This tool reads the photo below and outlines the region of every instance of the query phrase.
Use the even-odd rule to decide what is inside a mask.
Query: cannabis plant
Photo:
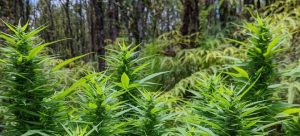
[[[145,58],[138,58],[138,52],[135,50],[139,47],[138,46],[132,47],[134,45],[128,46],[126,44],[124,40],[123,42],[118,44],[120,45],[115,49],[108,49],[110,55],[106,56],[106,60],[108,64],[108,73],[112,75],[113,82],[117,83],[121,83],[124,78],[128,78],[128,84],[133,84],[140,78],[141,74],[140,72],[149,64],[143,64],[142,61]],[[133,88],[127,88],[125,87],[127,91],[126,93],[122,95],[122,100],[132,100],[132,99],[131,95],[135,95],[137,94],[137,90]],[[118,90],[123,89],[119,87],[116,89]]]
[[[245,69],[253,81],[258,78],[257,84],[253,88],[247,95],[246,97],[253,99],[260,100],[266,100],[270,98],[273,94],[272,90],[268,89],[268,86],[274,82],[276,69],[276,65],[275,61],[277,52],[278,53],[284,50],[280,46],[284,40],[284,36],[276,33],[276,31],[272,28],[267,19],[263,19],[258,16],[254,23],[245,23],[245,27],[249,32],[250,40],[249,38],[249,43],[246,43],[235,41],[243,45],[248,49],[247,56],[248,58],[246,63],[244,63]]]
[[[140,72],[149,64],[144,64],[142,60],[147,59],[145,58],[138,58],[138,53],[137,48],[140,46],[127,45],[124,40],[123,42],[118,44],[118,46],[114,49],[107,49],[109,53],[108,52],[107,58],[106,60],[108,64],[108,68],[107,68],[109,73],[112,73],[112,77],[115,81],[116,82],[120,82],[121,78],[124,72],[132,81],[132,82],[140,78]]]
[[[198,86],[199,90],[195,91],[191,91],[195,96],[195,100],[191,102],[187,102],[191,109],[190,113],[191,117],[187,117],[186,121],[190,123],[195,127],[203,132],[206,132],[206,135],[224,135],[233,136],[244,135],[242,136],[251,135],[259,135],[263,134],[260,128],[262,121],[264,115],[260,115],[258,112],[266,107],[259,106],[262,101],[248,101],[244,100],[245,95],[250,91],[255,84],[255,82],[250,85],[251,86],[245,85],[241,90],[236,90],[234,86],[230,85],[225,85],[219,82],[218,84],[205,84],[200,81]],[[216,80],[220,80],[218,77]]]
[[[204,128],[200,126],[196,125],[195,124],[191,125],[187,123],[186,122],[186,126],[181,126],[178,128],[177,129],[178,132],[176,133],[174,133],[174,135],[183,136],[194,136],[199,135],[203,136],[201,135],[206,136],[207,134],[207,136],[209,135],[206,131],[211,131],[208,129],[206,129],[204,127],[205,131],[204,131],[200,130],[199,128]],[[215,134],[211,133],[209,134],[213,135]]]
[[[94,129],[89,130],[89,126],[87,125],[80,125],[75,123],[73,126],[73,122],[72,125],[62,125],[62,126],[64,129],[66,133],[66,134],[63,135],[66,136],[87,136],[92,135],[90,134],[96,130]]]
[[[216,81],[218,81],[214,79],[219,78],[220,78],[220,75],[215,74],[217,73],[210,74],[210,71],[203,70],[203,71],[196,72],[194,73],[190,76],[184,79],[183,79],[176,84],[169,92],[172,96],[178,96],[182,97],[183,96],[187,97],[191,97],[192,94],[187,90],[190,90],[197,89],[197,82],[201,81],[206,84],[214,84],[211,82]]]
[[[131,106],[134,111],[133,116],[131,116],[130,120],[132,120],[134,124],[134,129],[130,132],[135,135],[142,136],[159,136],[166,135],[170,133],[171,133],[172,127],[175,125],[171,123],[175,120],[175,113],[171,113],[169,108],[167,107],[167,103],[171,102],[172,100],[171,99],[167,100],[163,97],[160,97],[160,93],[153,93],[146,91],[141,91],[141,98],[134,97],[138,106],[135,106],[131,105]]]
[[[118,44],[120,45],[115,49],[108,49],[109,52],[107,56],[106,55],[106,60],[108,64],[107,73],[111,75],[112,80],[111,81],[116,84],[115,89],[118,90],[125,90],[126,92],[119,97],[123,100],[129,101],[129,103],[134,104],[134,100],[132,96],[136,96],[140,95],[140,94],[137,89],[137,88],[142,87],[147,87],[153,90],[152,85],[156,84],[151,81],[152,79],[167,72],[161,72],[150,74],[146,74],[143,72],[150,63],[146,61],[148,57],[138,57],[139,51],[136,51],[138,47],[138,46],[129,45],[129,46],[123,41],[124,42]]]
[[[96,78],[92,78],[84,84],[85,88],[84,87],[85,97],[81,96],[82,100],[81,102],[85,104],[82,106],[84,115],[82,115],[82,120],[85,121],[92,122],[94,126],[98,126],[97,127],[96,131],[92,134],[96,135],[107,136],[119,135],[126,132],[127,123],[122,121],[121,118],[123,114],[129,111],[129,109],[126,109],[124,105],[125,101],[119,101],[117,98],[126,92],[122,91],[114,91],[112,87],[106,85],[107,81],[111,77],[101,77]]]
[[[298,135],[300,132],[300,109],[298,104],[298,107],[294,107],[287,109],[280,113],[276,115],[276,118],[282,122],[282,126],[283,134],[287,136],[291,136]]]
[[[78,126],[75,130],[80,128],[86,130],[94,130],[93,132],[89,131],[83,131],[87,133],[86,134],[90,135],[113,136],[122,134],[127,132],[127,127],[128,123],[123,121],[122,115],[130,110],[125,108],[125,101],[119,101],[118,97],[126,92],[122,91],[117,91],[113,89],[114,87],[111,83],[107,82],[112,78],[102,73],[91,73],[80,79],[76,82],[69,88],[58,94],[52,97],[52,99],[57,100],[66,100],[70,99],[69,102],[65,101],[72,107],[70,112],[72,116],[66,126],[74,126],[74,122]],[[78,124],[79,121],[82,124]]]
[[[4,74],[0,84],[2,89],[1,94],[1,105],[5,106],[8,110],[4,115],[10,115],[5,120],[5,130],[6,135],[12,134],[13,135],[20,135],[31,129],[50,129],[55,128],[54,118],[49,113],[51,109],[44,100],[50,97],[54,92],[52,85],[56,82],[51,79],[51,71],[45,71],[44,65],[48,57],[45,55],[40,54],[44,47],[57,42],[45,43],[36,43],[36,35],[46,27],[40,27],[32,31],[27,32],[28,22],[23,26],[19,25],[15,26],[5,22],[3,23],[14,33],[12,34],[0,33],[0,37],[5,41],[5,45],[1,49],[1,64],[3,67]]]

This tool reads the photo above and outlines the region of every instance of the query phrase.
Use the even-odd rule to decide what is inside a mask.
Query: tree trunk
[[[30,5],[30,0],[26,0],[26,11],[24,20],[27,21],[31,20],[30,19],[31,6]]]
[[[85,48],[89,48],[85,46],[87,46],[85,28],[84,24],[85,20],[83,12],[83,7],[82,7],[83,5],[82,0],[79,0],[79,8],[78,12],[79,16],[78,22],[79,24],[78,33],[79,45],[78,52],[81,53],[86,53],[83,51],[83,47]]]
[[[193,34],[197,32],[199,32],[199,28],[200,23],[199,16],[199,9],[198,0],[185,0],[184,3],[184,10],[182,22],[181,33],[184,36]],[[183,48],[187,48],[187,46],[191,47],[195,47],[195,43],[193,41],[194,38],[192,37],[190,44],[191,45],[182,45]]]
[[[141,43],[144,35],[145,20],[144,17],[145,19],[144,13],[145,5],[144,0],[138,0],[135,5],[134,22],[134,31],[133,33],[137,44]]]
[[[49,41],[54,41],[54,38],[53,37],[55,33],[54,34],[55,29],[54,24],[54,19],[52,11],[51,0],[47,0],[46,3],[46,5],[49,17],[51,18],[49,18],[50,20],[50,24],[48,29],[47,32],[50,32],[48,33],[52,35],[48,38],[50,39],[46,39]]]
[[[244,0],[244,4],[254,5],[255,4],[255,0]]]
[[[8,22],[13,24],[16,25],[19,21],[21,18],[22,23],[26,22],[25,18],[26,20],[25,14],[26,12],[24,7],[25,7],[23,0],[0,0],[0,15],[1,19],[3,19]]]
[[[12,13],[9,7],[11,6],[10,3],[10,1],[4,0],[0,0],[0,10],[1,8],[0,13],[0,18],[4,20],[4,21],[8,21],[11,17],[13,17]],[[7,30],[4,24],[4,22],[3,24],[1,21],[0,26],[1,31],[2,31],[6,32]]]
[[[191,9],[192,4],[192,0],[185,0],[184,5],[184,12],[182,21],[181,34],[184,35],[188,35],[189,33],[189,31],[190,19],[191,21],[190,17],[192,8]]]
[[[65,27],[65,36],[67,36],[67,38],[74,38],[73,35],[71,23],[70,14],[70,0],[66,0],[65,4],[63,4],[63,7],[65,11],[67,22],[65,23],[67,23]],[[75,56],[74,54],[73,39],[66,41],[69,52],[70,52],[69,57],[71,57]]]
[[[182,23],[183,24],[181,30],[182,35],[188,35],[197,32],[199,32],[199,21],[200,23],[199,16],[199,10],[198,1],[196,0],[185,0],[184,3],[184,12],[183,16]]]
[[[105,56],[104,39],[104,25],[103,2],[100,0],[91,0],[91,3],[93,7],[93,13],[94,19],[92,25],[92,40],[94,40],[93,45],[93,51],[95,51],[98,59],[98,69],[101,71],[105,70],[105,62],[103,58]]]
[[[119,4],[118,0],[109,0],[109,10],[108,14],[109,18],[109,36],[112,42],[114,42],[116,39],[118,35],[118,22],[119,18],[118,20],[119,11],[118,6],[117,8],[116,4]]]
[[[220,8],[220,18],[221,28],[222,28],[226,27],[226,23],[229,21],[228,18],[229,16],[230,18],[230,10],[229,6],[230,6],[228,2],[229,1],[223,1]]]

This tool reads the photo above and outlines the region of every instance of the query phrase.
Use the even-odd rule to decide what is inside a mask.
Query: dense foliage
[[[159,5],[157,1],[146,3],[137,0],[136,7],[130,7],[130,0],[122,2],[112,2],[92,0],[93,9],[91,15],[92,29],[92,48],[87,50],[92,53],[75,56],[86,51],[75,50],[70,39],[46,42],[42,39],[53,40],[55,36],[49,36],[54,24],[35,28],[30,21],[25,23],[21,20],[16,26],[2,20],[5,27],[0,35],[0,136],[7,136],[123,136],[249,136],[253,135],[262,136],[292,136],[299,135],[300,131],[299,79],[300,75],[299,44],[299,5],[297,1],[291,0],[274,2],[267,0],[253,1],[245,0],[254,11],[250,10],[246,13],[238,7],[239,2],[228,0],[221,1],[219,5],[205,7],[198,7],[201,2],[186,0],[182,3],[183,12],[182,27],[173,31],[168,31],[164,28],[160,28],[161,34],[149,25],[146,33],[140,33],[144,24],[140,26],[141,21],[148,22],[143,9],[152,9],[146,14],[155,15],[159,8],[151,6]],[[133,19],[138,30],[133,32],[134,41],[131,36],[118,38],[115,34],[108,43],[104,43],[105,34],[97,29],[104,29],[105,16],[95,14],[107,9],[102,5],[109,4],[110,11],[115,3],[121,7],[128,4],[128,8],[140,13],[135,13]],[[213,9],[223,14],[215,13],[220,20],[192,18],[195,14],[205,18],[214,17]],[[66,60],[61,60],[60,56],[52,55],[56,52],[68,52],[67,56],[74,56]],[[64,9],[68,16],[76,19],[76,14],[66,5]],[[170,5],[178,2],[162,1],[171,9],[180,7]],[[51,47],[66,40],[67,47]],[[39,1],[38,4],[46,4],[51,13],[51,2]],[[77,26],[69,26],[66,31],[72,37],[71,29]],[[247,18],[233,17],[238,13]],[[37,19],[44,19],[46,15],[40,15]],[[86,45],[88,41],[77,41]],[[59,5],[53,14],[60,10]],[[77,34],[82,34],[81,27]],[[128,36],[133,31],[128,29]],[[62,21],[70,22],[71,18]],[[203,25],[208,30],[202,30]],[[149,15],[150,19],[156,18]],[[145,41],[144,37],[150,38]],[[155,16],[161,20],[165,19]],[[59,35],[58,31],[54,33]]]

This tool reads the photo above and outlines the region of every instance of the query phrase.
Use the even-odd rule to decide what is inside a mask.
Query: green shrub
[[[125,42],[124,40],[121,44],[120,42],[118,46],[116,49],[108,49],[109,53],[107,54],[110,54],[106,56],[106,60],[108,65],[108,73],[111,74],[114,83],[122,83],[122,79],[124,84],[124,78],[128,79],[128,85],[137,83],[137,80],[141,78],[141,70],[142,70],[149,64],[145,63],[142,63],[142,60],[146,58],[138,58],[138,51],[135,50],[139,47],[138,46],[132,47],[132,44],[131,46],[127,46]],[[121,96],[122,98],[120,99],[124,100],[128,100],[130,101],[134,99],[130,96],[132,95],[134,96],[138,94],[137,90],[133,87],[127,88],[129,87],[125,87],[127,91],[126,93]],[[115,89],[120,90],[124,89],[124,86],[120,85],[122,86],[116,86],[117,88]]]
[[[159,136],[166,135],[170,133],[172,133],[172,129],[174,126],[174,124],[170,124],[176,119],[175,113],[171,113],[169,107],[168,109],[168,104],[172,101],[171,99],[167,100],[166,98],[162,97],[159,96],[162,94],[157,93],[153,93],[146,91],[142,91],[141,94],[141,98],[135,98],[136,102],[136,106],[131,105],[133,112],[133,116],[131,116],[130,120],[132,120],[134,125],[134,127],[132,131],[131,129],[131,133],[139,136]]]
[[[258,16],[254,23],[245,23],[245,26],[249,33],[247,34],[250,36],[249,43],[245,43],[237,41],[235,41],[245,46],[248,50],[247,55],[247,61],[243,65],[249,76],[253,80],[258,79],[257,83],[253,88],[247,95],[248,99],[265,100],[270,100],[270,98],[274,92],[270,89],[268,89],[268,86],[274,83],[275,79],[276,69],[276,54],[284,50],[280,46],[284,41],[284,36],[277,33],[271,26],[267,19],[263,19]]]
[[[51,107],[45,100],[54,94],[53,86],[56,81],[51,76],[51,70],[47,70],[44,65],[49,57],[45,55],[40,54],[44,47],[57,42],[58,41],[47,43],[41,43],[37,44],[36,35],[46,27],[41,27],[31,31],[27,32],[28,23],[23,26],[19,25],[17,26],[13,26],[5,22],[6,26],[14,33],[12,35],[1,32],[0,36],[5,42],[5,46],[1,50],[2,55],[1,58],[1,62],[3,65],[3,70],[4,76],[1,80],[1,105],[7,107],[7,112],[3,115],[10,115],[4,121],[5,128],[4,128],[8,135],[10,134],[15,135],[19,135],[29,130],[38,129],[38,130],[45,129],[51,129],[55,128],[55,122],[53,116]]]
[[[168,73],[166,72],[160,72],[151,74],[145,73],[144,74],[146,68],[151,64],[147,61],[149,57],[140,57],[139,55],[139,51],[135,51],[138,47],[139,46],[131,47],[134,45],[129,45],[129,46],[123,41],[123,42],[118,44],[120,45],[114,49],[108,49],[109,52],[107,56],[106,55],[106,60],[108,64],[107,71],[108,75],[111,75],[112,79],[111,82],[115,83],[115,89],[118,90],[125,90],[126,92],[122,95],[120,97],[121,100],[125,100],[130,102],[128,103],[134,104],[134,100],[132,96],[139,96],[140,94],[137,88],[141,88],[146,87],[151,90],[153,89],[155,84],[151,80],[156,77],[163,74]]]
[[[91,74],[86,76],[79,80],[78,85],[76,91],[76,97],[73,97],[75,103],[78,103],[79,107],[74,106],[75,111],[73,116],[75,116],[74,121],[77,122],[86,122],[90,129],[96,130],[89,135],[111,136],[115,135],[119,135],[127,132],[126,127],[128,124],[122,119],[123,114],[129,111],[131,109],[126,109],[125,102],[127,101],[119,101],[118,98],[126,92],[124,91],[117,91],[113,89],[114,86],[107,81],[111,79],[111,76],[106,76],[100,73]]]
[[[262,109],[267,108],[260,106],[261,101],[248,101],[244,100],[245,95],[250,91],[255,84],[255,82],[250,85],[251,86],[245,85],[241,90],[236,90],[235,86],[231,85],[225,85],[219,81],[223,80],[218,76],[212,80],[210,84],[204,83],[206,82],[199,81],[197,86],[198,90],[191,91],[195,96],[193,102],[187,102],[191,110],[185,120],[191,124],[196,128],[206,135],[226,135],[230,136],[241,135],[263,135],[263,130],[259,129],[262,124],[264,115],[259,114]]]

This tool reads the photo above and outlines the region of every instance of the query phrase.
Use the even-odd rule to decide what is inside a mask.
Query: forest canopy
[[[0,0],[0,136],[144,136],[295,136],[300,134],[300,48],[300,0],[294,0]]]

